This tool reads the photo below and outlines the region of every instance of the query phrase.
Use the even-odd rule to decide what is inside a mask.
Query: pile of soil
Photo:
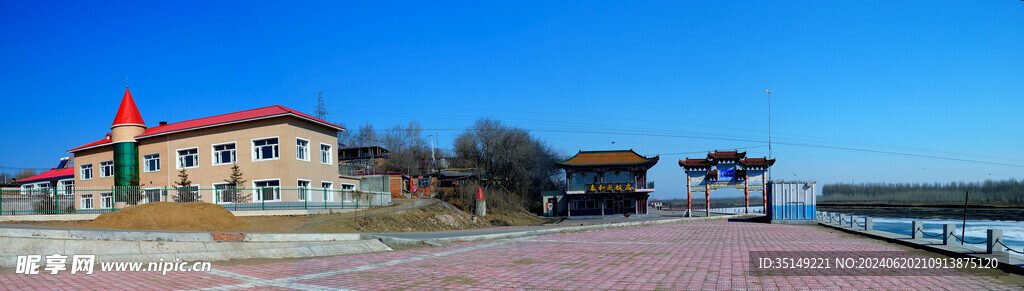
[[[114,212],[103,214],[82,226],[100,228],[132,229],[198,231],[227,230],[246,226],[247,224],[219,205],[200,202],[185,203],[163,202],[155,202],[125,208]]]

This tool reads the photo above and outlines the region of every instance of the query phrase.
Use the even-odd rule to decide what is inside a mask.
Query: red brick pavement
[[[185,289],[217,287],[264,290],[333,288],[366,290],[373,289],[591,289],[596,290],[619,289],[638,290],[731,289],[765,290],[786,289],[945,289],[967,290],[988,289],[1021,289],[1021,286],[1008,286],[992,277],[966,274],[962,276],[757,276],[750,274],[748,251],[895,251],[903,249],[873,240],[838,234],[816,227],[760,224],[719,220],[548,235],[523,239],[449,244],[441,247],[251,265],[216,266],[213,273],[170,273],[165,276],[152,273],[98,273],[93,275],[23,275],[9,274],[0,276],[0,289]]]

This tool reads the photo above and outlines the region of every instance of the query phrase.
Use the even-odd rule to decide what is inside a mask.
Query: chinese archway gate
[[[692,194],[704,192],[706,207],[705,215],[710,216],[710,192],[722,188],[734,188],[743,190],[745,198],[745,213],[749,213],[749,196],[751,191],[758,191],[762,193],[762,198],[766,200],[765,174],[770,166],[774,164],[775,159],[759,158],[746,158],[746,152],[730,151],[717,151],[708,153],[705,159],[693,159],[687,158],[678,162],[680,167],[684,168],[686,174],[687,202],[687,214],[692,213]]]

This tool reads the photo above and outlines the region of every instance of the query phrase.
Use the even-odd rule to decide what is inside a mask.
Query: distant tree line
[[[856,184],[848,183],[830,184],[824,185],[822,189],[823,197],[821,202],[833,202],[837,203],[852,202],[856,203],[921,204],[959,204],[964,202],[965,192],[969,192],[969,203],[974,204],[1013,205],[1024,206],[1024,180],[1010,180],[996,181],[989,180],[982,182],[953,182],[945,184],[937,183],[860,183]]]

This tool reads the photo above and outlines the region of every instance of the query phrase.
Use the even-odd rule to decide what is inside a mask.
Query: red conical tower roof
[[[112,127],[122,125],[139,125],[145,127],[145,123],[127,87],[126,90],[112,126]]]
[[[475,200],[483,200],[484,198],[484,197],[483,193],[482,188],[478,187],[478,189],[477,193],[475,197]]]

